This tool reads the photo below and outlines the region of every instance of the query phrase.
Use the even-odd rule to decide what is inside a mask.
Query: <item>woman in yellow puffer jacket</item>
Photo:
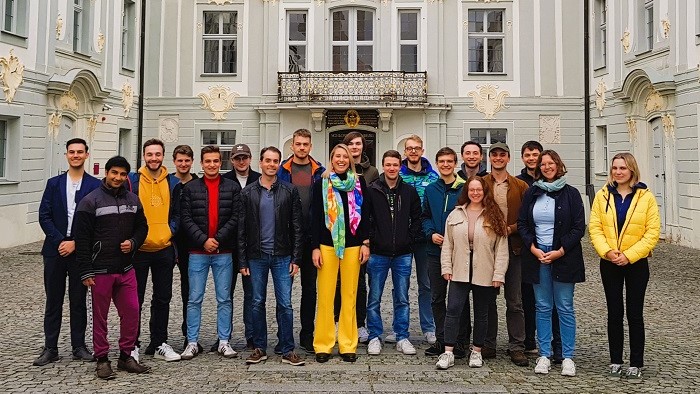
[[[626,372],[627,379],[640,379],[644,353],[645,333],[643,314],[644,299],[649,276],[648,259],[659,238],[660,230],[660,220],[658,207],[653,194],[644,183],[639,182],[639,168],[633,155],[625,152],[617,154],[613,157],[607,183],[596,195],[592,206],[589,230],[591,240],[596,251],[601,256],[600,269],[608,310],[608,321],[607,328],[611,363],[609,371],[611,377],[617,378],[622,376],[624,331],[623,326],[624,307],[623,302],[623,288],[626,288],[626,304],[629,329],[630,355],[630,366]]]

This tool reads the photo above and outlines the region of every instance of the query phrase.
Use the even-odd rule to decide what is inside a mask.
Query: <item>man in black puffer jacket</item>
[[[234,181],[221,177],[219,173],[221,166],[221,154],[218,146],[205,146],[201,151],[201,163],[205,177],[189,181],[184,188],[181,200],[181,218],[183,229],[190,241],[189,275],[190,289],[187,311],[187,346],[181,355],[183,360],[190,360],[200,352],[197,345],[201,320],[201,307],[210,266],[213,274],[217,303],[217,333],[219,341],[218,353],[230,359],[238,354],[230,347],[232,305],[230,293],[233,270],[232,255],[235,250],[238,213],[240,205],[240,186]]]

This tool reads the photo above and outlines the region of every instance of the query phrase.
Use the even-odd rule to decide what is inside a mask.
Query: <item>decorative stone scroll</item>
[[[101,54],[104,49],[106,41],[106,38],[103,32],[100,32],[97,37],[96,44],[96,52]]]
[[[621,42],[623,49],[624,53],[626,54],[630,52],[631,48],[631,34],[629,28],[626,28],[622,35]]]
[[[176,115],[169,115],[167,116],[161,116],[159,124],[159,137],[163,142],[168,143],[173,143],[179,140],[179,117]]]
[[[60,96],[59,102],[59,106],[62,111],[69,110],[77,113],[79,109],[79,101],[76,95],[71,91],[67,91]]]
[[[226,120],[226,113],[231,109],[235,107],[235,98],[241,96],[235,92],[231,92],[229,88],[222,85],[218,85],[216,86],[210,87],[208,93],[201,93],[197,96],[203,101],[201,108],[209,109],[212,113],[212,120]]]
[[[637,129],[636,120],[630,117],[627,117],[626,120],[628,132],[632,140],[636,138],[637,134]]]
[[[476,86],[478,90],[468,92],[468,96],[473,98],[474,103],[471,107],[484,114],[484,119],[494,119],[495,114],[507,107],[505,104],[505,98],[510,96],[509,92],[504,90],[504,91],[497,92],[498,86],[490,84]]]
[[[49,115],[48,122],[48,136],[54,140],[58,135],[60,130],[60,126],[62,117],[62,113],[54,112]]]
[[[23,81],[24,66],[18,57],[14,53],[11,48],[8,57],[0,57],[0,83],[2,84],[2,88],[5,94],[5,101],[11,103],[13,100],[18,87]]]
[[[126,82],[122,88],[122,97],[121,102],[123,109],[124,113],[124,117],[129,117],[130,111],[134,103],[134,99],[133,88],[130,83]]]
[[[607,88],[605,82],[601,79],[599,82],[595,91],[596,97],[595,104],[596,102],[596,107],[599,113],[599,117],[601,116],[606,103],[605,95]]]
[[[539,118],[540,122],[539,137],[539,141],[543,143],[550,144],[557,144],[561,143],[560,122],[560,115],[540,115]]]
[[[648,95],[645,101],[645,105],[644,107],[647,115],[655,111],[660,111],[665,109],[665,101],[656,90],[652,90]]]
[[[62,37],[64,22],[64,21],[60,13],[59,13],[56,20],[56,40],[60,40]]]

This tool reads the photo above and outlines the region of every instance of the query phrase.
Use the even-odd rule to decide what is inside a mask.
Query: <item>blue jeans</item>
[[[367,322],[370,340],[377,337],[383,333],[383,325],[380,310],[380,303],[389,269],[391,269],[393,286],[393,305],[394,311],[393,330],[396,334],[397,341],[409,338],[409,310],[410,310],[408,293],[412,264],[412,254],[405,254],[393,257],[378,255],[371,255],[368,263],[367,270],[369,281],[369,293],[367,311]]]
[[[575,349],[576,321],[574,307],[574,283],[566,283],[554,281],[552,277],[552,264],[557,264],[556,260],[550,264],[540,264],[539,275],[540,284],[533,284],[536,306],[536,324],[538,344],[540,351],[540,356],[549,357],[553,355],[551,346],[552,338],[552,311],[555,306],[559,317],[563,358],[573,358]],[[545,252],[551,251],[551,247],[542,246],[538,247]]]
[[[252,304],[253,342],[255,347],[266,351],[268,344],[266,309],[266,303],[267,287],[269,272],[272,273],[273,283],[276,301],[276,315],[278,327],[278,337],[280,349],[283,355],[293,351],[295,346],[293,334],[293,311],[291,302],[292,284],[292,278],[289,271],[291,256],[274,256],[261,252],[261,258],[248,260],[252,289]]]
[[[420,241],[413,245],[413,249],[416,269],[416,277],[418,288],[418,302],[420,325],[423,333],[432,332],[436,332],[431,303],[431,291],[426,250],[427,246],[426,241]]]
[[[210,266],[211,268],[214,282],[217,304],[217,333],[219,340],[228,341],[231,334],[232,301],[230,297],[232,274],[232,256],[229,252],[222,254],[190,254],[188,270],[190,290],[187,308],[187,342],[198,342],[201,320],[201,308]]]

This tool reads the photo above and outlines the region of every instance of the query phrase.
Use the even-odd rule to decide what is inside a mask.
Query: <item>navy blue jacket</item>
[[[444,236],[445,230],[445,223],[448,216],[454,208],[465,183],[465,180],[457,175],[455,181],[449,189],[442,178],[441,178],[427,186],[424,193],[424,198],[422,214],[422,223],[423,231],[427,239],[427,254],[434,256],[440,256],[441,251],[441,247],[432,242],[432,235],[436,233]]]
[[[58,247],[61,242],[67,239],[66,235],[68,226],[67,197],[66,191],[67,173],[49,178],[43,194],[39,208],[39,223],[46,236],[41,252],[44,257],[54,257],[59,255],[58,251]],[[76,212],[78,205],[83,198],[92,191],[100,187],[101,183],[98,179],[84,172],[82,180],[81,188],[77,190],[75,198],[76,206]],[[74,219],[72,226],[71,234],[74,235],[75,221]]]
[[[552,277],[555,281],[565,283],[585,282],[585,269],[581,241],[585,231],[585,216],[583,202],[577,188],[567,185],[559,191],[546,193],[555,200],[555,220],[552,250],[556,250],[563,246],[565,252],[564,256],[552,262]],[[532,186],[526,192],[523,199],[517,223],[519,233],[523,242],[523,246],[521,250],[522,281],[526,283],[538,284],[540,263],[530,250],[531,245],[536,244],[535,223],[533,217],[533,208],[537,198],[547,192],[536,186]]]

